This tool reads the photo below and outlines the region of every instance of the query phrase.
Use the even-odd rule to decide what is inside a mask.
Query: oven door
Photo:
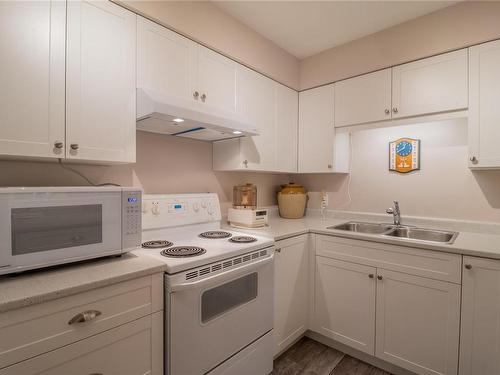
[[[121,232],[121,192],[46,192],[39,193],[3,194],[0,203],[0,219],[2,223],[0,227],[0,273],[16,272],[50,265],[91,258],[101,255],[111,254],[121,251]]]
[[[234,269],[194,282],[169,286],[167,277],[167,333],[167,345],[166,372],[170,375],[190,375],[205,374],[273,329],[273,255]],[[269,351],[269,360],[272,364],[272,351]]]

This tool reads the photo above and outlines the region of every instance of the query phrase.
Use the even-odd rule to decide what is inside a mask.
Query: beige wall
[[[70,165],[74,168],[83,173],[95,183],[113,182],[125,186],[135,186],[143,188],[146,193],[175,193],[198,192],[217,192],[223,208],[227,208],[232,200],[232,186],[247,182],[252,182],[258,185],[258,204],[264,206],[276,204],[275,193],[280,184],[286,183],[288,179],[286,175],[264,174],[229,172],[212,172],[212,147],[211,143],[197,141],[164,135],[141,132],[137,132],[137,164],[106,166],[80,165]],[[0,186],[48,186],[67,185],[71,186],[88,185],[78,176],[63,169],[56,163],[25,162],[17,161],[0,161]]]
[[[460,48],[490,40],[500,38],[500,1],[485,2],[479,1],[469,1],[452,6],[376,33],[317,54],[301,61],[300,66],[300,89],[305,89],[324,84],[436,54]]]
[[[145,1],[123,0],[118,2],[129,8],[173,29],[252,68],[294,89],[298,89],[299,65],[298,59],[223,11],[209,1]]]
[[[302,175],[295,179],[311,191],[309,207],[319,208],[319,192],[323,189],[330,193],[330,208],[382,213],[391,206],[393,200],[399,200],[403,215],[434,217],[486,221],[500,221],[500,171],[491,171],[471,172],[468,167],[467,124],[465,119],[359,131],[352,134],[352,171],[351,190],[352,201],[349,205],[347,190],[349,180],[347,176],[335,175]],[[388,171],[389,158],[388,154],[389,142],[404,137],[421,139],[421,170],[410,174],[404,175]]]

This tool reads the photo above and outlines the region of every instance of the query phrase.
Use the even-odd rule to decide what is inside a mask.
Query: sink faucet
[[[394,225],[398,226],[397,227],[401,226],[401,214],[398,201],[394,201],[394,208],[390,208],[386,210],[386,213],[389,214],[393,215],[394,221]]]

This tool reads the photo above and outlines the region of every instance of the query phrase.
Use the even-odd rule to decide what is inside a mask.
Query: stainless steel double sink
[[[407,226],[399,226],[388,224],[384,224],[360,222],[355,222],[353,221],[334,226],[327,227],[327,229],[341,230],[342,231],[359,233],[377,235],[405,240],[431,243],[452,244],[458,236],[458,232],[420,228]]]

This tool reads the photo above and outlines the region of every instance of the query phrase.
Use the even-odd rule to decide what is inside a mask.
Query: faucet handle
[[[387,214],[394,214],[394,209],[392,208],[388,208],[386,211]]]

